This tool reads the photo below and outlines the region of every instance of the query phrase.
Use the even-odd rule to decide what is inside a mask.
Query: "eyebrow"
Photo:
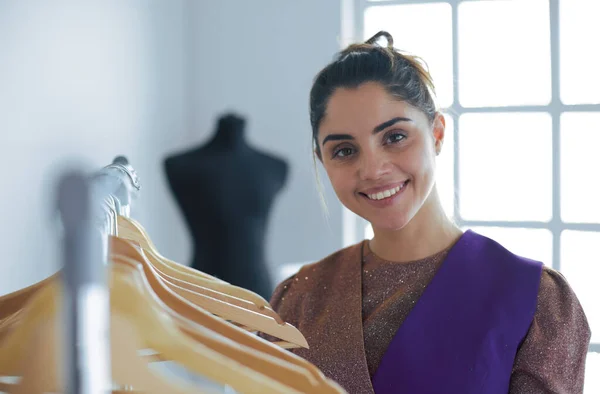
[[[399,122],[413,122],[412,119],[404,117],[396,117],[380,124],[373,129],[373,134],[378,133],[395,124]],[[355,138],[348,134],[328,134],[324,139],[321,146],[324,146],[326,142],[330,141],[345,140],[352,140]]]

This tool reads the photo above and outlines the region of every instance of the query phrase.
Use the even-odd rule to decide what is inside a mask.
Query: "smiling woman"
[[[498,243],[473,231],[462,232],[445,214],[435,184],[436,162],[444,141],[446,121],[435,105],[433,83],[422,61],[395,49],[390,34],[381,31],[365,43],[349,46],[316,76],[310,96],[310,114],[315,155],[321,162],[342,205],[371,223],[374,237],[341,250],[303,269],[277,287],[270,302],[282,318],[301,329],[311,349],[293,349],[343,386],[350,393],[429,393],[433,392],[493,394],[554,392],[575,393],[582,392],[585,359],[590,337],[589,326],[578,299],[562,275],[538,262],[513,254]],[[388,46],[377,45],[379,38],[387,38]]]
[[[440,151],[444,133],[444,117],[434,113],[432,121],[419,109],[394,97],[379,82],[365,82],[358,87],[337,89],[330,97],[326,115],[321,121],[317,141],[321,153],[320,158],[340,201],[353,212],[369,221],[380,233],[402,229],[419,213],[426,202],[428,206],[439,205],[437,194],[433,189],[436,152]],[[370,247],[377,248],[375,239]],[[399,258],[414,258],[407,256]]]

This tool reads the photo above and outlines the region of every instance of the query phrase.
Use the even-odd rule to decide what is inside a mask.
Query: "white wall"
[[[0,237],[2,256],[0,263],[0,294],[8,293],[46,277],[57,269],[57,241],[50,215],[53,202],[56,172],[67,165],[66,160],[74,159],[91,170],[107,164],[118,154],[127,154],[141,177],[143,190],[134,212],[152,235],[161,250],[177,259],[185,258],[185,233],[164,184],[160,164],[162,156],[182,142],[187,120],[185,101],[186,75],[185,48],[185,3],[181,1],[116,0],[80,1],[20,1],[0,0]]]
[[[193,94],[191,113],[192,123],[190,142],[202,141],[213,133],[216,115],[230,109],[240,112],[248,117],[248,138],[255,146],[286,158],[290,163],[291,171],[287,186],[277,202],[273,212],[268,240],[268,258],[273,265],[295,262],[314,261],[334,251],[342,245],[341,210],[326,180],[322,176],[330,212],[329,220],[325,219],[316,186],[311,153],[311,133],[308,109],[308,97],[312,80],[317,72],[330,61],[339,48],[338,37],[340,33],[340,2],[317,0],[290,1],[272,0],[249,1],[241,0],[195,1],[190,13],[192,20],[192,55],[191,61]]]
[[[73,161],[91,171],[109,163],[118,154],[126,154],[140,175],[143,188],[132,215],[142,223],[163,254],[181,262],[189,262],[191,244],[182,219],[167,188],[161,164],[166,155],[202,141],[212,133],[216,117],[224,110],[234,109],[249,117],[248,137],[256,146],[287,158],[292,168],[288,182],[274,209],[268,238],[268,256],[272,265],[315,260],[341,247],[341,212],[328,184],[324,182],[331,217],[326,221],[319,201],[310,152],[310,125],[308,119],[308,94],[313,75],[330,60],[339,46],[337,40],[340,30],[340,6],[338,1],[222,0],[218,1],[162,0],[15,1],[0,0],[0,251],[0,294],[11,292],[46,277],[58,268],[58,242],[51,216],[57,171]]]

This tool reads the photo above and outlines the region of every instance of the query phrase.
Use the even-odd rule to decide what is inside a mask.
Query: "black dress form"
[[[284,160],[258,151],[247,144],[245,137],[245,120],[232,114],[220,117],[215,135],[205,144],[192,150],[168,157],[164,163],[169,185],[184,216],[194,243],[192,267],[217,277],[230,283],[250,290],[269,300],[273,287],[265,257],[265,236],[270,212],[274,199],[286,182],[288,166]]]

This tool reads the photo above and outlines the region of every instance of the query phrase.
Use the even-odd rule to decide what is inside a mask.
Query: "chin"
[[[406,215],[396,215],[393,218],[387,217],[386,218],[378,217],[365,218],[365,220],[369,221],[374,229],[376,228],[381,230],[388,231],[397,231],[402,229],[410,222],[410,218]]]
[[[372,227],[380,230],[389,231],[398,231],[403,229],[408,223],[409,222],[402,221],[404,222],[384,223],[380,223],[373,221],[375,222],[371,222]]]

